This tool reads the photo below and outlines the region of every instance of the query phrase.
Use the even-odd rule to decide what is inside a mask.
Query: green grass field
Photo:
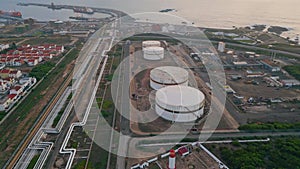
[[[27,168],[28,169],[34,169],[34,167],[38,160],[40,156],[40,154],[36,155],[35,155],[30,162]]]
[[[289,74],[293,76],[298,80],[300,80],[300,65],[289,65],[291,66],[287,66],[283,67]]]
[[[56,36],[52,37],[42,37],[30,38],[21,44],[39,45],[40,44],[51,44],[64,45],[71,42],[71,38],[68,36]]]
[[[298,123],[286,123],[274,122],[272,123],[256,123],[246,124],[239,127],[240,130],[281,130],[296,129],[300,129],[300,122]]]
[[[300,137],[282,137],[280,138],[271,138],[271,142],[260,143],[262,142],[250,143],[242,143],[220,144],[213,144],[207,145],[208,149],[221,158],[221,159],[229,168],[236,169],[242,169],[240,168],[249,169],[265,168],[268,169],[280,169],[299,168],[300,164]]]

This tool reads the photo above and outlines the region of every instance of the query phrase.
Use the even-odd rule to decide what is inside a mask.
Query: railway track
[[[72,71],[68,76],[68,77],[64,82],[60,89],[57,92],[53,99],[52,98],[50,105],[49,103],[45,111],[35,124],[30,132],[25,139],[21,144],[22,144],[18,149],[13,155],[12,159],[10,160],[8,164],[5,168],[10,169],[14,168],[22,154],[26,149],[44,122],[59,99],[71,81],[72,81],[73,73]]]

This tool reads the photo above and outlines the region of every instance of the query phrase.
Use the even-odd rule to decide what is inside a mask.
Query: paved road
[[[201,134],[201,135],[206,136],[211,135],[210,138],[210,139],[229,138],[251,137],[268,137],[287,136],[300,136],[300,131],[262,131],[260,132],[233,132],[215,133],[209,133],[209,132]],[[168,139],[169,140],[179,138],[177,137],[181,134],[172,134],[168,135],[161,135],[156,138],[159,140],[164,140]],[[193,139],[198,139],[199,137],[199,135],[192,135],[190,134],[186,136],[186,138]],[[202,141],[201,138],[200,141]]]
[[[73,97],[76,114],[80,122],[72,124],[68,131],[67,135],[63,143],[60,153],[68,154],[72,155],[68,161],[66,168],[71,168],[72,163],[76,153],[76,149],[66,148],[67,143],[75,126],[84,126],[84,130],[93,140],[100,139],[96,137],[102,134],[95,134],[98,133],[106,133],[105,129],[101,127],[102,122],[99,118],[99,110],[95,102],[95,95],[98,88],[99,83],[104,71],[104,68],[106,64],[107,58],[103,56],[104,52],[110,48],[113,37],[103,37],[103,33],[106,32],[100,30],[95,33],[88,41],[80,53],[77,60],[77,64],[74,71],[74,78],[73,89],[76,91],[73,93]],[[102,61],[103,61],[99,77],[96,76],[97,72]],[[89,160],[90,152],[91,154],[92,144],[89,149],[89,153],[87,161]]]
[[[172,145],[170,146],[174,145],[174,142],[169,142],[167,143],[158,143],[142,144],[138,146],[143,147],[150,147],[165,146]],[[197,143],[204,144],[218,144],[231,143],[235,141],[235,140],[218,140],[216,141],[207,141],[199,142]],[[270,140],[270,138],[265,138],[267,139],[261,139],[245,140],[236,140],[236,141],[241,143],[245,143],[262,142],[269,142]],[[177,145],[185,145],[193,143],[195,144],[197,142],[182,142]]]
[[[129,59],[125,59],[130,56],[130,44],[124,44],[122,55],[122,59],[126,60],[122,66],[123,71],[123,75],[119,82],[121,86],[120,91],[120,96],[116,96],[120,98],[120,102],[122,103],[120,115],[120,129],[121,133],[125,135],[129,135],[131,134],[130,127],[130,123],[129,119],[126,118],[129,117],[130,110],[128,110],[129,100],[123,93],[128,91],[126,90],[129,89],[130,77],[129,78],[130,70],[129,71],[130,67]],[[116,169],[122,169],[126,168],[125,156],[126,156],[128,152],[128,148],[127,143],[128,145],[128,140],[124,137],[120,137],[119,142],[118,154],[122,155],[117,157]]]

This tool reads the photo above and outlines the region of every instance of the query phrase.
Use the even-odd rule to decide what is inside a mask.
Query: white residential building
[[[10,90],[10,94],[14,94],[18,95],[22,93],[23,91],[23,87],[18,85],[17,85]]]
[[[2,51],[9,48],[9,44],[0,44],[0,51]]]
[[[0,111],[5,111],[5,110],[10,104],[10,98],[7,96],[3,97],[0,99]]]
[[[28,66],[34,66],[38,64],[38,59],[31,59],[27,61]]]
[[[20,78],[22,76],[22,72],[19,70],[12,70],[11,72],[10,70],[9,77],[14,78]]]

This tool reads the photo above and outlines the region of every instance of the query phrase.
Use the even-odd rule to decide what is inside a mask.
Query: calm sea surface
[[[156,12],[163,9],[170,8],[176,9],[176,12],[171,12],[171,14],[180,16],[202,27],[211,27],[230,28],[233,26],[244,26],[256,24],[277,25],[286,27],[293,30],[285,34],[285,36],[294,36],[300,32],[300,0],[71,0],[67,1],[55,0],[0,0],[0,9],[5,10],[20,10],[25,18],[30,17],[42,20],[67,20],[71,16],[76,15],[70,10],[59,10],[53,11],[49,9],[40,7],[23,7],[15,5],[19,2],[33,2],[50,4],[52,1],[56,4],[61,4],[82,5],[86,6],[110,8],[121,10],[130,14],[134,13],[149,12]]]

